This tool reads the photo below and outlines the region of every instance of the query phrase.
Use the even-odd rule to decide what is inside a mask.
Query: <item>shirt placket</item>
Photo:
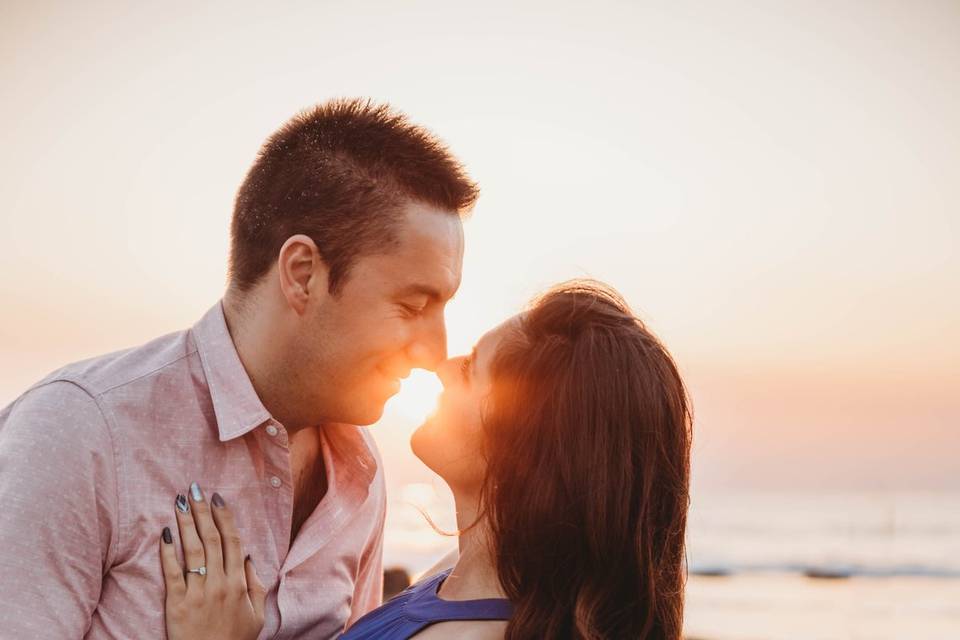
[[[283,623],[283,612],[280,606],[284,584],[283,564],[289,552],[293,512],[293,488],[288,434],[285,428],[273,419],[260,428],[264,464],[261,478],[263,502],[276,546],[276,566],[271,568],[279,579],[276,603],[279,623],[278,633],[273,637],[282,637]]]

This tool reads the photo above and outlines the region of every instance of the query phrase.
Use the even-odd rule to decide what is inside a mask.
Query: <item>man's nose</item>
[[[447,342],[445,325],[442,315],[436,320],[423,328],[409,348],[409,355],[412,367],[436,371],[438,366],[447,359]]]

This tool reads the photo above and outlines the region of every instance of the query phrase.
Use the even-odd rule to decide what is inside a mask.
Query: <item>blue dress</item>
[[[462,601],[449,601],[440,599],[437,594],[438,589],[451,570],[447,570],[414,585],[361,618],[341,636],[339,640],[406,640],[428,626],[438,622],[457,620],[510,620],[513,605],[507,599],[485,599]]]

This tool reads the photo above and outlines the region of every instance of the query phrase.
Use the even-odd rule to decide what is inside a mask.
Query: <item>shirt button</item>
[[[270,483],[272,487],[277,488],[281,487],[282,483],[281,479],[279,477],[275,476],[271,476],[269,480]]]
[[[269,436],[275,436],[279,433],[277,427],[272,424],[271,424],[266,427],[266,431]]]

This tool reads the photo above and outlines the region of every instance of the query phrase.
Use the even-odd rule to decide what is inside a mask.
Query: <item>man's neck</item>
[[[290,402],[286,400],[282,384],[278,385],[277,381],[283,379],[282,363],[273,362],[270,355],[283,351],[282,345],[276,344],[279,338],[274,334],[269,337],[273,342],[273,350],[264,350],[265,336],[270,335],[269,323],[264,317],[266,313],[254,313],[249,307],[259,304],[255,301],[241,301],[239,295],[229,290],[223,299],[223,309],[226,325],[240,360],[257,395],[264,406],[273,418],[279,422],[291,433],[310,425],[302,424],[289,412]]]
[[[464,496],[457,498],[455,493],[458,529],[463,532],[459,539],[459,559],[439,591],[441,597],[448,600],[467,600],[506,597],[500,584],[491,550],[489,530],[486,521],[476,522],[479,513],[477,500],[472,497],[468,498]]]
[[[289,411],[294,404],[286,397],[283,381],[283,362],[273,362],[271,356],[283,352],[281,345],[276,344],[276,337],[272,336],[264,313],[260,314],[245,310],[235,295],[228,292],[223,301],[223,310],[226,324],[235,348],[254,389],[266,409],[288,432],[291,470],[294,489],[294,508],[291,536],[291,544],[305,521],[327,491],[326,474],[322,460],[319,425],[310,424]],[[270,352],[262,348],[268,335],[274,341],[273,348]]]
[[[322,453],[321,435],[318,428],[305,428],[290,436],[290,451],[292,482],[294,489],[294,503],[290,542],[291,547],[303,525],[316,508],[327,492],[327,475]]]

